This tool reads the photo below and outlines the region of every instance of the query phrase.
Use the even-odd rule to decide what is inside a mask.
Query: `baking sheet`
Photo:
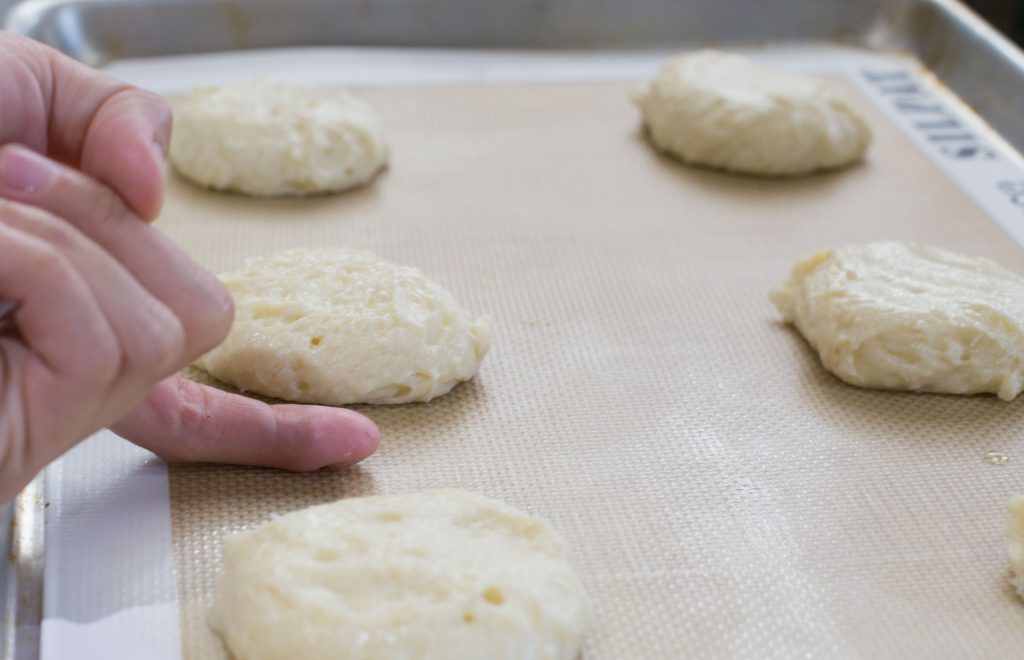
[[[991,258],[1024,273],[1024,253],[967,192],[977,190],[1013,231],[1012,198],[978,173],[991,166],[1016,171],[1002,151],[992,161],[947,164],[862,75],[878,58],[865,53],[863,66],[834,68],[876,134],[867,162],[849,170],[794,180],[759,180],[688,168],[654,154],[627,99],[634,82],[567,82],[381,87],[361,91],[384,115],[393,148],[392,167],[370,187],[344,196],[269,201],[205,192],[174,178],[159,226],[211,269],[230,268],[246,256],[302,245],[347,244],[423,268],[472,310],[495,318],[495,343],[476,380],[429,404],[360,409],[378,421],[385,439],[379,452],[357,468],[306,475],[235,467],[173,466],[170,470],[171,526],[184,657],[224,657],[204,622],[224,534],[294,509],[347,496],[453,486],[484,492],[547,517],[568,538],[597,612],[583,654],[587,658],[766,657],[995,657],[1015,654],[1024,639],[1024,608],[1012,595],[1002,539],[1003,505],[1022,482],[1021,402],[856,390],[829,377],[797,334],[779,323],[766,295],[795,260],[824,245],[889,238],[917,240]],[[822,71],[835,61],[808,53],[800,65]],[[993,449],[1011,456],[1004,466],[982,460]]]
[[[181,638],[178,620],[177,583],[171,545],[171,526],[165,464],[147,451],[127,443],[109,431],[104,431],[72,449],[46,471],[47,526],[45,594],[46,619],[42,629],[39,653],[32,654],[29,644],[19,644],[17,658],[94,660],[135,659],[159,660],[181,657]]]
[[[787,42],[849,44],[885,51],[909,53],[937,74],[1018,149],[1024,146],[1024,53],[958,0],[727,0],[713,3],[702,0],[632,0],[625,2],[574,0],[503,0],[499,3],[470,0],[422,0],[396,3],[390,0],[250,0],[246,2],[214,2],[199,0],[25,0],[9,13],[5,22],[8,30],[24,34],[94,66],[134,58],[263,48],[313,46],[396,46],[426,49],[515,49],[520,52],[569,49],[599,52],[665,47],[692,48],[708,44],[745,45]]]

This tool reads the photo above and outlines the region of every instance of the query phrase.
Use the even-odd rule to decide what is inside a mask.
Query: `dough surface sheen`
[[[257,196],[299,195],[342,191],[366,183],[387,163],[388,153],[379,119],[368,104],[344,90],[307,88],[266,81],[232,83],[222,87],[198,87],[187,96],[172,100],[175,118],[169,158],[179,173],[201,186]]]
[[[870,132],[864,120],[826,84],[810,78],[767,67],[740,55],[705,50],[679,56],[665,63],[652,81],[640,88],[632,98],[642,114],[651,139],[657,148],[686,162],[747,174],[769,176],[792,176],[845,166],[860,159],[870,143]]]
[[[863,387],[957,394],[994,393],[1004,400],[1013,400],[1024,387],[1024,278],[984,258],[967,257],[935,247],[897,242],[882,242],[824,250],[796,264],[787,280],[771,296],[786,322],[792,322],[819,355],[824,366],[843,381]]]
[[[564,543],[548,523],[494,499],[452,488],[409,494],[353,498],[293,512],[224,540],[224,563],[209,621],[238,660],[432,660],[436,659],[573,660],[577,655],[590,613],[590,602],[570,561]]]
[[[220,380],[243,390],[295,402],[340,405],[357,403],[390,404],[428,401],[449,392],[457,383],[472,378],[491,345],[488,319],[473,319],[446,290],[414,268],[396,265],[369,253],[338,248],[298,249],[248,260],[237,270],[220,276],[235,300],[235,320],[227,337],[218,347],[196,360],[195,365]]]

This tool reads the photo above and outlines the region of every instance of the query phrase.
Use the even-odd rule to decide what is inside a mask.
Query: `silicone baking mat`
[[[779,325],[765,295],[798,257],[823,244],[882,238],[913,238],[990,256],[1019,271],[1024,233],[1024,163],[911,59],[854,49],[796,44],[753,49],[751,55],[785,68],[840,77],[869,117],[877,136],[866,164],[845,172],[787,181],[745,179],[679,166],[649,151],[625,96],[669,53],[436,51],[356,49],[281,50],[118,62],[108,70],[130,82],[165,93],[255,76],[317,84],[394,85],[365,92],[390,122],[395,166],[370,189],[339,197],[269,202],[205,193],[174,179],[167,213],[159,224],[213,269],[233,267],[244,255],[312,242],[353,244],[426,269],[472,308],[495,316],[498,340],[478,379],[430,405],[368,410],[386,432],[379,454],[351,472],[304,475],[232,468],[173,467],[105,432],[79,445],[46,471],[45,595],[39,658],[223,658],[204,621],[224,534],[283,511],[347,495],[445,485],[477,489],[547,516],[569,537],[598,608],[585,658],[769,657],[989,657],[1015,654],[1020,645],[1022,606],[1010,592],[1002,533],[1006,497],[1021,488],[1020,403],[853,390],[825,374],[797,335]],[[982,460],[992,450],[1010,457],[1000,465]]]
[[[223,658],[223,649],[205,624],[224,535],[294,509],[344,497],[449,486],[479,491],[545,516],[568,540],[597,610],[582,655],[587,658],[860,656],[991,657],[1013,655],[1024,645],[1024,608],[1011,592],[1002,536],[1002,508],[1010,494],[1024,488],[1024,404],[987,397],[954,397],[859,390],[831,378],[796,332],[780,323],[767,295],[796,260],[823,246],[886,239],[921,241],[987,257],[1024,273],[1024,252],[920,149],[853,86],[840,82],[875,134],[866,162],[846,170],[797,179],[761,180],[686,167],[653,152],[628,100],[634,82],[379,87],[360,91],[383,115],[392,147],[392,166],[367,188],[342,195],[296,200],[256,200],[204,191],[174,178],[160,226],[212,270],[230,269],[245,257],[297,246],[336,245],[370,249],[393,261],[417,266],[449,288],[469,309],[494,317],[495,342],[476,379],[430,404],[358,408],[379,423],[384,438],[379,452],[356,468],[302,475],[237,467],[171,466],[172,536],[185,657]],[[982,460],[993,449],[1012,457],[1004,466]]]

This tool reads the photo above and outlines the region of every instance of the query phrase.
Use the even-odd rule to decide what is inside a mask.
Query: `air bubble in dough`
[[[798,175],[845,166],[861,158],[870,141],[870,131],[861,117],[828,85],[815,79],[770,68],[739,55],[708,50],[679,56],[665,63],[652,81],[637,91],[633,100],[641,112],[651,140],[657,148],[686,162],[747,174],[771,176]]]
[[[577,656],[590,615],[590,601],[559,537],[548,523],[497,500],[459,490],[447,489],[408,494],[353,498],[294,512],[224,540],[224,566],[218,582],[210,621],[238,660],[336,660],[340,658],[387,660],[478,660],[488,658],[547,660],[573,660]]]
[[[787,280],[771,296],[784,319],[794,325],[817,352],[824,366],[845,382],[863,387],[957,394],[994,393],[1006,401],[1015,398],[1024,387],[1024,278],[987,259],[962,256],[939,248],[899,242],[882,242],[823,250],[796,264]]]
[[[450,293],[416,269],[390,263],[370,253],[337,248],[292,249],[275,255],[248,259],[240,269],[220,276],[235,300],[235,318],[229,334],[221,344],[194,363],[218,379],[246,391],[297,402],[339,405],[358,403],[391,404],[428,401],[448,392],[457,384],[473,377],[490,346],[489,322],[484,318],[473,318]]]
[[[388,153],[379,118],[367,103],[344,90],[307,88],[266,81],[232,83],[222,87],[199,87],[183,98],[172,100],[175,118],[169,160],[181,175],[204,187],[259,196],[302,195],[346,190],[368,182],[387,162]]]

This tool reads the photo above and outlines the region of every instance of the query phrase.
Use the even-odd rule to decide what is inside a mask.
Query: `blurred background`
[[[1002,32],[1008,36],[1019,45],[1024,44],[1024,0],[968,0],[967,4]]]
[[[1005,35],[1020,46],[1024,46],[1024,0],[958,0],[969,6]],[[12,7],[25,0],[0,0],[0,19],[4,18]],[[806,0],[810,4],[817,0]],[[627,4],[630,0],[620,0]],[[80,0],[85,3],[90,0]]]
[[[972,8],[994,26],[1019,45],[1024,45],[1024,0],[961,0]],[[20,0],[0,0],[0,16],[4,16],[11,7],[18,4]],[[808,0],[809,3],[816,0]]]

